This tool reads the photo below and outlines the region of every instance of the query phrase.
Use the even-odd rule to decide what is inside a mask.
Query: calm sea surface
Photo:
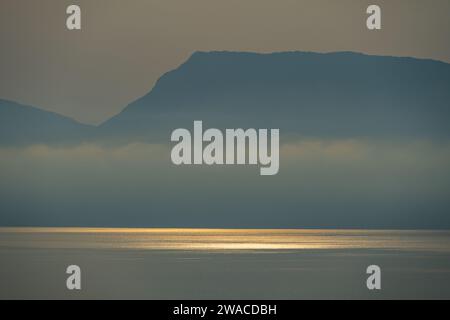
[[[338,230],[279,230],[165,229],[55,228],[0,228],[0,299],[48,298],[77,299],[116,299],[120,298],[151,299],[348,299],[404,299],[429,298],[450,299],[450,231]],[[69,291],[66,287],[66,267],[73,264],[80,266],[82,273],[82,291]],[[382,289],[378,291],[367,290],[367,267],[373,264],[380,266],[382,274]]]
[[[91,249],[132,249],[155,250],[295,250],[322,249],[393,249],[398,250],[450,252],[450,231],[407,231],[363,230],[297,230],[275,229],[271,230],[243,229],[140,229],[108,228],[0,228],[0,247],[19,248],[68,248]]]

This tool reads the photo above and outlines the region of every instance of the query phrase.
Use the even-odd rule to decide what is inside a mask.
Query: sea
[[[290,229],[218,229],[110,228],[0,228],[0,299],[234,299],[450,299],[450,230],[382,230]],[[73,264],[80,268],[81,290],[67,289],[67,268]],[[368,267],[374,265],[380,268],[380,289],[368,289]]]

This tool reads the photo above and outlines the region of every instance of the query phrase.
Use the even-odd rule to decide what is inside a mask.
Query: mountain
[[[0,145],[5,146],[16,146],[45,143],[46,144],[58,144],[77,143],[86,139],[92,132],[93,127],[79,123],[69,118],[33,107],[24,105],[14,102],[0,99]]]
[[[85,125],[57,114],[5,100],[0,100],[0,145],[23,145],[37,143],[62,144],[92,141],[123,143],[138,141],[169,142],[170,133],[177,128],[192,128],[193,120],[203,120],[204,127],[229,128],[280,128],[282,140],[289,136],[342,138],[351,137],[387,138],[404,137],[446,138],[450,136],[450,64],[431,60],[400,57],[374,56],[349,52],[326,53],[288,52],[266,54],[239,52],[195,52],[185,63],[161,77],[150,92],[128,105],[118,114],[97,127]]]
[[[163,75],[149,93],[128,105],[123,111],[101,125],[97,132],[100,137],[126,141],[133,140],[159,140],[168,141],[172,130],[179,127],[191,128],[193,120],[204,120],[204,126],[222,128],[279,128],[284,134],[323,137],[448,137],[450,133],[449,119],[450,113],[450,64],[431,60],[383,56],[374,56],[349,52],[328,53],[288,52],[267,54],[234,52],[196,52],[178,68]]]

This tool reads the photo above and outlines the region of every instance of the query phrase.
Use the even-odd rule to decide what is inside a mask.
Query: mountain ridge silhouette
[[[221,128],[278,128],[286,134],[314,137],[425,137],[439,138],[450,136],[450,128],[447,124],[450,114],[450,64],[436,60],[407,57],[378,56],[352,52],[321,53],[292,51],[286,52],[264,53],[224,51],[196,51],[180,66],[163,74],[148,93],[127,105],[122,111],[96,127],[90,127],[87,134],[79,134],[80,140],[96,141],[131,142],[136,141],[167,142],[171,131],[179,127],[191,128],[193,120],[202,120],[206,126]],[[65,140],[65,134],[60,134],[58,140]],[[80,130],[87,129],[81,125]]]
[[[54,112],[48,111],[35,107],[4,99],[0,99],[0,145],[13,146],[19,146],[31,144],[59,144],[76,143],[88,139],[92,133],[94,127],[89,125],[80,123],[73,119]]]

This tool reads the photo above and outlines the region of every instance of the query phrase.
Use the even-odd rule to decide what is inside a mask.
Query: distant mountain
[[[0,100],[0,145],[7,146],[15,146],[44,143],[47,144],[58,144],[77,143],[86,139],[92,132],[93,127],[79,123],[71,119],[52,112],[45,111],[34,107],[22,105],[11,101],[4,100]]]
[[[446,138],[450,136],[450,65],[442,62],[422,59],[368,55],[348,52],[328,53],[287,52],[267,54],[236,52],[196,52],[178,68],[163,75],[150,92],[127,106],[117,115],[97,127],[89,126],[50,112],[0,99],[0,144],[19,145],[34,143],[75,143],[83,141],[108,141],[123,143],[135,141],[147,141],[168,142],[172,130],[180,127],[191,128],[194,120],[203,120],[205,127],[230,128],[280,128],[282,139],[291,135],[307,137],[405,137],[410,138],[417,137]]]
[[[422,136],[437,137],[450,136],[450,64],[431,60],[398,57],[376,56],[347,52],[321,54],[317,53],[289,52],[266,54],[235,52],[196,52],[180,67],[163,75],[149,93],[129,105],[120,113],[101,125],[98,131],[99,136],[125,140],[168,140],[172,130],[179,127],[191,128],[193,120],[203,120],[206,127],[231,128],[242,127],[279,128],[286,136],[290,133],[305,136],[330,137],[383,137],[404,136],[409,137]]]

